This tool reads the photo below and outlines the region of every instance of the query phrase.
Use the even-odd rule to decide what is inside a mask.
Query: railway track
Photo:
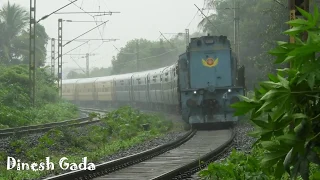
[[[164,180],[173,179],[185,179],[185,177],[199,170],[200,166],[203,167],[217,156],[224,152],[230,145],[235,135],[233,131],[229,130],[205,131],[197,131],[193,130],[188,132],[184,137],[174,142],[137,154],[116,160],[97,165],[95,171],[89,171],[83,170],[75,171],[48,178],[48,180],[86,180],[90,179],[101,180],[137,180],[150,179],[155,180],[166,179]],[[203,160],[204,163],[200,165]]]
[[[37,125],[24,126],[13,128],[0,129],[0,138],[4,138],[10,136],[19,135],[23,135],[41,132],[45,132],[57,127],[62,127],[60,126],[69,127],[78,127],[100,122],[100,120],[96,118],[92,120],[87,116],[87,117],[69,120],[58,122],[48,123]],[[80,111],[87,113],[94,112],[105,113],[108,111],[104,110],[88,108],[80,108]]]
[[[92,121],[87,115],[87,117],[69,120],[59,122],[47,123],[38,125],[24,126],[13,128],[0,129],[0,138],[2,138],[15,135],[24,135],[33,133],[44,132],[49,131],[49,130],[57,127],[64,126],[71,127],[71,126],[75,127],[82,126],[99,122],[101,120],[96,119],[92,119]]]

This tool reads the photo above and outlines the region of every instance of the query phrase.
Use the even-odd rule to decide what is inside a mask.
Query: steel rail
[[[97,165],[95,171],[83,170],[74,171],[63,174],[56,176],[47,178],[46,180],[71,180],[90,179],[104,175],[132,165],[152,158],[177,147],[181,145],[190,139],[195,135],[196,131],[195,130],[191,130],[182,137],[177,140],[158,147],[132,155],[115,160],[107,162]]]
[[[222,145],[205,155],[200,157],[200,158],[193,161],[189,163],[185,164],[180,167],[167,172],[161,175],[151,179],[152,180],[162,180],[175,179],[175,180],[182,179],[180,180],[185,179],[189,177],[193,174],[204,168],[208,166],[209,163],[213,162],[218,159],[218,157],[227,151],[232,144],[236,134],[234,130],[232,130],[232,134],[230,138]],[[201,162],[200,164],[198,163]]]
[[[9,137],[7,136],[22,135],[31,134],[33,133],[49,131],[51,129],[59,127],[69,127],[74,126],[79,127],[77,126],[82,126],[95,123],[100,122],[100,120],[94,119],[91,120],[90,117],[87,116],[87,117],[69,120],[62,121],[58,122],[49,123],[41,124],[37,125],[23,126],[12,128],[0,129],[0,138]]]
[[[167,180],[168,179],[184,179],[204,167],[210,162],[214,161],[216,157],[225,152],[232,143],[236,133],[232,129],[229,133],[218,131],[212,131],[208,134],[204,135],[199,132],[198,139],[190,140],[197,133],[196,130],[191,130],[181,138],[173,142],[136,154],[115,160],[107,162],[97,165],[95,171],[83,170],[73,171],[46,179],[51,180],[84,180],[97,178],[100,179],[118,179],[122,177],[137,179],[143,177],[147,180],[147,176],[143,175],[139,177],[134,177],[137,175],[144,174],[141,172],[148,172],[148,169],[143,169],[141,166],[146,166],[148,168],[148,161],[150,165],[156,165],[151,168],[159,169],[158,175],[151,175],[148,179],[158,180],[161,179]],[[189,147],[195,151],[199,148],[197,145],[200,139],[206,139],[201,143],[206,145],[208,138],[215,142],[215,139],[211,139],[210,133],[217,134],[215,147],[211,151],[212,145],[209,149],[202,149],[202,155],[198,157],[193,157],[186,161],[177,160],[170,155],[172,153],[177,156],[186,156],[186,146],[185,145],[189,143]],[[158,162],[162,162],[165,158],[169,158],[166,165],[168,170],[164,173],[160,173],[161,166],[165,165]],[[103,112],[105,111],[89,108],[84,109],[97,112]],[[170,166],[170,162],[174,165],[178,161],[182,163],[177,167]],[[133,171],[137,170],[142,173],[135,174]],[[122,170],[124,170],[124,174],[121,174]],[[198,162],[204,162],[200,165]],[[140,166],[141,161],[142,165]]]

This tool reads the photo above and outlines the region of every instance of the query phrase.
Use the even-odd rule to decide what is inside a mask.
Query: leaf
[[[260,127],[264,129],[271,129],[270,124],[269,125],[266,121],[260,120],[252,120],[253,123]]]
[[[307,158],[309,161],[318,165],[320,165],[320,159],[316,152],[315,152],[311,150],[311,151],[308,153]]]
[[[308,180],[309,178],[309,162],[305,159],[301,161],[300,165],[299,172],[303,180]]]
[[[275,89],[283,87],[282,86],[280,82],[276,83],[271,81],[262,81],[264,82],[260,82],[260,86],[261,86],[267,89]]]
[[[320,51],[320,47],[318,46],[313,45],[315,44],[308,44],[306,45],[305,45],[299,48],[297,48],[292,51],[288,53],[288,56],[302,56],[311,55],[312,53]]]
[[[245,96],[239,95],[239,98],[244,101],[247,102],[251,103],[252,102],[256,102],[254,100],[249,98]]]
[[[292,118],[295,119],[305,119],[309,117],[304,114],[300,113],[294,113],[296,114],[292,114]]]
[[[267,153],[264,157],[261,162],[261,165],[265,168],[267,168],[271,167],[277,163],[277,162],[283,158],[284,158],[287,153],[285,152],[274,152],[270,153]]]
[[[298,175],[300,165],[301,159],[300,157],[297,162],[293,165],[292,173],[291,174],[291,178],[296,179]]]
[[[261,135],[261,131],[257,130],[256,131],[248,132],[247,135],[255,138],[259,138]]]
[[[282,63],[286,58],[288,56],[284,55],[278,55],[276,60],[273,62],[276,64]]]
[[[308,19],[309,21],[312,20],[312,15],[306,11],[301,8],[300,9],[297,5],[296,7],[297,9],[301,14],[301,15]]]
[[[273,130],[264,130],[263,128],[260,139],[258,140],[263,141],[269,141],[271,138],[273,134]]]
[[[289,81],[282,77],[278,74],[277,76],[280,82],[283,86],[284,88],[289,89],[290,89],[289,86]]]
[[[298,26],[299,27],[294,27],[290,29],[285,31],[284,33],[290,35],[290,36],[294,36],[308,29],[306,27]]]
[[[269,79],[273,82],[278,83],[279,81],[277,77],[278,76],[276,76],[272,74],[268,74]]]
[[[277,45],[280,46],[281,46],[289,44],[288,42],[282,41],[276,41]]]
[[[303,19],[294,19],[296,20],[292,20],[286,23],[292,26],[305,25],[310,25],[310,22],[307,21]]]
[[[306,79],[308,75],[309,74],[302,74],[299,78],[298,82],[296,83],[299,84],[303,81],[306,80]]]
[[[297,57],[295,56],[287,56],[283,62],[287,63],[288,62],[295,59]]]
[[[288,148],[279,144],[278,142],[274,141],[264,141],[262,142],[261,143],[261,144],[263,147],[265,149],[272,152],[272,151],[274,152],[279,151],[277,152],[281,151],[286,152],[288,151]]]
[[[315,74],[313,73],[311,73],[308,78],[308,84],[311,90],[313,90],[315,81]]]
[[[296,135],[290,134],[287,134],[280,136],[276,138],[278,140],[284,143],[292,146],[296,144],[294,143],[297,143],[298,140],[297,139],[295,136]]]
[[[270,100],[272,101],[266,101],[262,106],[257,112],[259,112],[269,110],[273,108],[277,105],[278,102],[276,101]]]
[[[291,148],[291,149],[287,154],[284,160],[283,164],[285,171],[287,171],[290,175],[290,164],[292,160],[292,156],[293,148]]]
[[[243,115],[245,114],[257,106],[258,106],[257,104],[245,102],[244,101],[240,101],[231,105],[230,106],[235,109],[236,109],[236,112],[233,114],[236,116]]]
[[[281,178],[283,175],[285,171],[283,164],[283,161],[279,161],[277,164],[275,171],[275,175],[274,173],[276,179],[281,179]]]
[[[315,180],[319,180],[320,178],[320,172],[318,171],[314,173],[313,174],[311,179]]]
[[[269,91],[259,100],[266,100],[271,99],[279,94],[279,91],[273,89]]]
[[[270,51],[269,50],[269,54],[276,55],[283,54],[287,54],[288,52],[288,50],[280,46],[279,46],[274,49]]]

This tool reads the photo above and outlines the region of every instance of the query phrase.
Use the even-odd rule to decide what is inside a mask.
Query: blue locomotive
[[[62,87],[62,96],[66,99],[80,105],[97,105],[101,107],[130,105],[142,109],[148,109],[166,112],[176,112],[182,115],[183,120],[193,125],[214,123],[214,125],[223,124],[221,125],[229,124],[237,120],[233,115],[234,110],[230,108],[230,104],[239,101],[238,95],[244,95],[244,67],[237,69],[237,59],[232,53],[230,42],[226,36],[208,36],[210,35],[197,38],[192,38],[185,53],[179,56],[179,60],[173,65],[153,70],[103,77],[64,80]]]
[[[224,36],[204,36],[206,37],[193,38],[186,52],[179,57],[179,87],[181,107],[181,113],[184,120],[188,120],[190,124],[214,123],[214,125],[223,124],[237,120],[237,118],[233,116],[233,109],[231,109],[229,105],[239,101],[238,95],[244,95],[244,67],[237,69],[237,60],[235,56],[233,56],[229,40]]]

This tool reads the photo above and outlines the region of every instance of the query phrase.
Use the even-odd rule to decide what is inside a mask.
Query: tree
[[[111,75],[112,69],[112,67],[104,68],[96,68],[98,67],[94,68],[94,69],[90,71],[90,77],[100,77],[107,76]],[[71,79],[84,78],[88,78],[87,75],[83,72],[84,73],[79,73],[74,71],[70,71],[67,76],[67,79]]]
[[[9,1],[8,3],[1,8],[0,13],[0,62],[7,64],[18,64],[22,63],[26,64],[29,63],[29,29],[26,29],[26,25],[28,24],[29,16],[28,12],[20,6],[15,4],[11,5]],[[46,55],[46,50],[45,46],[48,41],[48,36],[45,31],[45,29],[42,25],[38,24],[36,26],[36,61],[38,67],[44,64],[44,62]]]
[[[239,13],[240,19],[240,36],[239,34],[240,42],[240,64],[246,66],[246,84],[251,90],[254,86],[256,81],[266,78],[267,73],[272,72],[277,68],[282,66],[278,65],[272,64],[273,57],[267,53],[268,50],[276,46],[275,40],[289,40],[286,36],[281,33],[286,27],[284,23],[288,18],[288,14],[283,4],[287,4],[287,0],[279,0],[278,2],[266,0],[255,1],[249,0],[241,0]],[[233,44],[233,33],[234,29],[233,22],[233,0],[210,0],[207,5],[208,7],[216,9],[216,13],[208,16],[208,19],[204,18],[199,24],[199,26],[204,32],[208,32],[213,35],[226,35]]]
[[[177,61],[180,54],[184,53],[186,50],[185,38],[183,33],[180,33],[175,36],[167,41],[168,40],[151,41],[144,39],[135,39],[128,42],[125,47],[120,49],[120,51],[117,56],[112,58],[112,68],[113,66],[112,74],[117,74],[128,73],[137,71],[137,57],[139,57],[138,61],[139,65],[139,71],[148,70],[154,69],[170,65]],[[200,36],[204,34],[198,32],[190,36],[192,37]],[[139,47],[139,52],[137,55],[137,43]]]
[[[25,27],[28,21],[28,13],[20,6],[15,4],[11,5],[8,1],[7,5],[5,5],[1,8],[0,13],[1,29],[0,33],[1,32],[0,36],[2,37],[0,43],[1,49],[3,49],[1,55],[2,59],[5,63],[9,63],[15,56],[13,49],[14,49],[13,44],[14,39],[21,34],[22,31]]]
[[[320,57],[316,56],[320,51],[320,24],[318,7],[315,7],[313,16],[300,8],[298,9],[305,19],[298,19],[287,22],[294,27],[284,33],[294,37],[296,43],[292,44],[285,42],[277,42],[278,46],[269,53],[277,57],[275,63],[280,64],[292,63],[290,68],[279,69],[277,75],[269,74],[269,81],[264,81],[260,83],[260,88],[255,90],[255,95],[253,98],[241,97],[245,100],[232,105],[236,110],[235,115],[243,115],[251,111],[251,121],[257,126],[256,131],[251,134],[258,138],[258,141],[267,152],[264,157],[261,163],[264,168],[276,167],[274,172],[276,177],[280,179],[286,170],[294,180],[300,174],[304,180],[309,180],[310,162],[320,166],[319,150],[320,146],[320,112],[319,108],[320,82]],[[299,38],[305,31],[309,34],[307,41]]]

